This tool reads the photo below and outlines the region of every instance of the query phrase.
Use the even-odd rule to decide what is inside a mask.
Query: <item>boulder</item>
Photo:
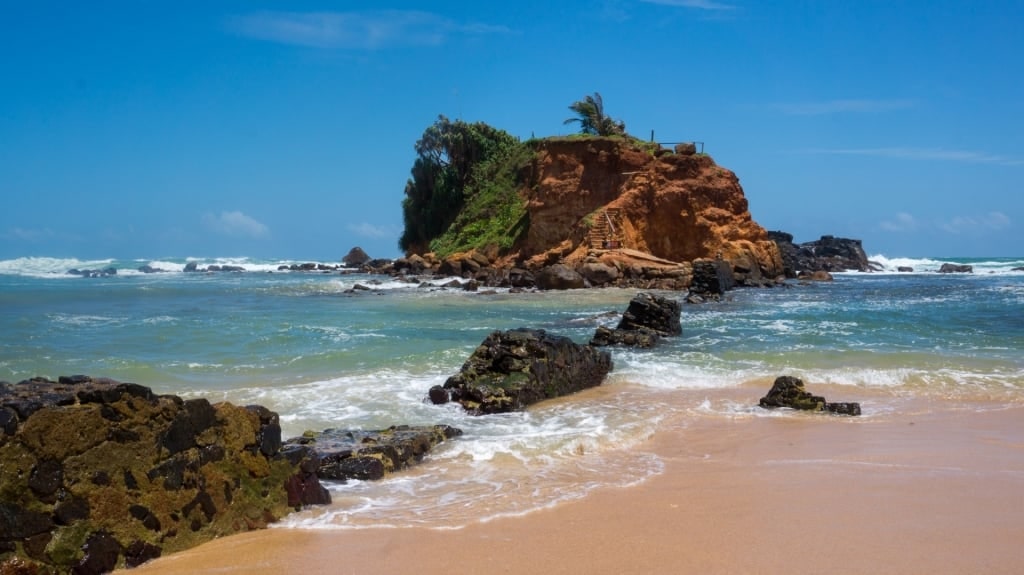
[[[803,381],[798,378],[790,376],[781,376],[776,379],[767,395],[760,399],[759,405],[764,408],[771,408],[786,407],[799,410],[814,411],[826,411],[837,414],[854,416],[861,414],[860,404],[856,403],[828,403],[824,397],[813,395],[805,389]]]
[[[914,271],[914,268],[909,266],[898,266],[896,271],[903,273],[910,273]]]
[[[403,425],[377,431],[347,430],[329,429],[319,433],[310,432],[286,442],[286,449],[296,445],[311,447],[320,459],[316,472],[317,476],[322,479],[346,481],[350,479],[367,480],[381,479],[387,474],[403,469],[420,462],[431,449],[441,442],[462,435],[462,430],[445,425],[425,426],[407,426]]]
[[[645,348],[652,347],[658,342],[661,336],[676,336],[682,333],[680,320],[681,306],[678,301],[647,293],[639,293],[630,302],[615,330],[599,326],[590,342],[592,346],[622,345]]]
[[[342,262],[349,267],[357,267],[371,261],[371,257],[360,247],[357,246],[350,249],[350,251],[342,258]]]
[[[284,455],[278,414],[259,406],[238,407],[228,403],[213,404],[202,398],[185,400],[173,395],[155,395],[148,387],[101,378],[70,376],[53,381],[39,377],[16,384],[0,383],[0,563],[0,574],[22,563],[42,572],[100,573],[184,549],[226,534],[265,527],[299,505],[330,501],[316,476],[303,471],[317,455],[307,447]],[[292,502],[286,486],[295,477],[309,487],[304,497]]]
[[[619,278],[620,274],[616,267],[597,262],[592,262],[581,265],[579,272],[593,287],[601,286],[612,282]]]
[[[704,300],[718,300],[727,290],[734,288],[734,279],[733,272],[729,263],[720,259],[695,259],[692,263],[692,278],[688,296],[696,296]]]
[[[600,385],[612,366],[610,354],[586,345],[577,344],[567,337],[550,335],[543,330],[515,329],[506,331],[495,331],[487,337],[464,364],[458,373],[452,376],[438,389],[432,389],[429,394],[433,403],[458,402],[469,412],[475,414],[488,414],[520,410],[539,401],[569,394],[587,388]]]
[[[937,273],[973,273],[973,267],[969,265],[964,265],[948,263],[943,263]]]
[[[674,150],[676,154],[685,155],[695,155],[697,151],[696,144],[692,142],[686,142],[682,143],[675,144]]]
[[[663,336],[673,336],[682,334],[680,317],[681,307],[678,301],[648,293],[638,293],[630,302],[617,328],[619,330],[630,330],[649,329]]]
[[[535,279],[537,287],[542,290],[558,290],[579,289],[585,287],[585,284],[583,276],[571,268],[563,264],[555,264],[543,268],[537,273]]]

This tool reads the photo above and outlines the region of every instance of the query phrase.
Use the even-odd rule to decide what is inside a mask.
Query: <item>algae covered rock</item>
[[[587,345],[577,344],[567,337],[550,335],[543,330],[514,329],[494,332],[487,337],[464,364],[459,373],[448,378],[444,385],[431,389],[429,395],[432,402],[438,404],[455,401],[474,414],[498,413],[519,410],[539,401],[569,394],[587,388],[600,385],[612,366],[610,354]]]
[[[854,402],[832,403],[826,401],[824,397],[814,395],[806,391],[803,381],[798,378],[790,376],[781,376],[776,379],[767,395],[760,399],[759,406],[766,408],[786,407],[799,410],[814,411],[826,411],[842,415],[861,415],[860,405]]]
[[[282,455],[278,414],[259,406],[244,407],[167,395],[156,395],[146,386],[74,375],[54,382],[41,378],[0,387],[0,573],[22,568],[48,572],[103,573],[119,567],[131,567],[166,553],[182,550],[226,534],[264,527],[299,505],[330,496],[323,490],[297,502],[289,500],[286,484],[317,456],[310,450]]]

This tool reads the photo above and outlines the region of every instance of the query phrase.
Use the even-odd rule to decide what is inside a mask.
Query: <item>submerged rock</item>
[[[861,409],[859,403],[852,402],[840,403],[828,403],[823,396],[816,396],[805,390],[803,381],[798,378],[790,376],[781,376],[776,379],[767,395],[760,399],[759,405],[764,408],[771,408],[786,407],[794,409],[810,411],[827,411],[835,414],[856,416],[861,414]]]
[[[547,334],[544,330],[515,329],[494,332],[487,337],[464,364],[458,374],[448,378],[445,384],[431,389],[429,395],[432,402],[438,404],[455,401],[474,414],[488,414],[520,410],[539,401],[569,394],[583,389],[600,385],[612,366],[610,354],[586,345],[577,344],[567,337]]]

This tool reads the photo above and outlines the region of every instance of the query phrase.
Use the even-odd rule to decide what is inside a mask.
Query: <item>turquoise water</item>
[[[526,512],[580,496],[601,485],[628,485],[661,471],[660,459],[643,451],[643,442],[662,425],[683,425],[695,417],[789,417],[785,412],[764,412],[753,406],[777,375],[801,376],[812,390],[863,402],[866,419],[889,416],[906,397],[928,397],[960,402],[1018,403],[1024,399],[1024,276],[1024,259],[878,259],[889,269],[910,264],[915,273],[837,274],[833,282],[731,292],[724,303],[683,307],[683,334],[652,350],[613,350],[615,369],[602,389],[536,407],[525,413],[473,419],[452,406],[433,406],[424,401],[427,389],[451,376],[490,330],[524,327],[542,328],[586,343],[597,325],[613,325],[636,291],[615,289],[513,294],[426,288],[380,276],[276,271],[283,262],[244,259],[199,261],[243,265],[245,273],[182,274],[186,260],[86,262],[37,258],[0,261],[0,380],[15,381],[38,375],[90,374],[145,384],[158,392],[265,405],[281,414],[286,437],[326,427],[378,428],[396,424],[448,423],[465,429],[466,435],[436,451],[425,465],[382,482],[331,486],[336,502],[331,507],[294,514],[284,525],[331,528],[412,524],[451,528],[475,519]],[[67,268],[118,267],[116,277],[84,278],[65,275]],[[944,261],[975,265],[975,274],[938,274],[933,271]],[[143,263],[172,271],[156,274],[132,272]],[[357,282],[372,290],[348,292]]]

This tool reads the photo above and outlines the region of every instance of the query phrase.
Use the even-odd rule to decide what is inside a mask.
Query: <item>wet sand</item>
[[[474,524],[459,530],[412,528],[323,531],[273,529],[230,537],[154,561],[130,572],[144,575],[171,573],[285,574],[296,573],[451,575],[472,573],[549,574],[747,573],[1024,573],[1024,407],[999,408],[984,404],[963,410],[933,405],[901,415],[863,419],[823,416],[707,418],[661,429],[644,447],[660,455],[666,465],[663,473],[635,487],[600,489],[584,499],[522,516]]]

